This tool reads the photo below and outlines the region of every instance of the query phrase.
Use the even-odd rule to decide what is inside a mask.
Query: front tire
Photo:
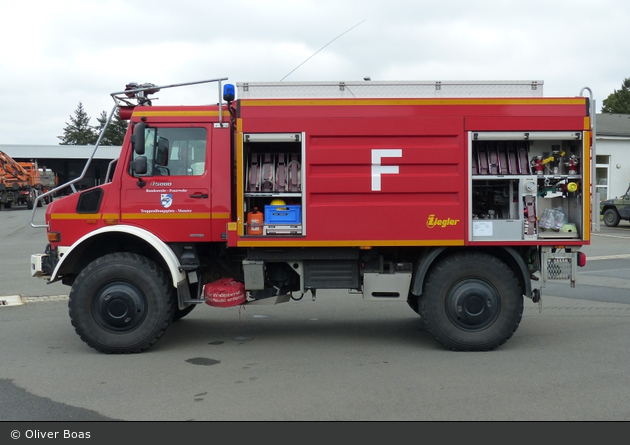
[[[617,227],[619,223],[621,218],[616,209],[607,209],[604,213],[603,218],[605,225],[609,227]]]
[[[442,260],[433,268],[428,277],[423,294],[419,301],[420,314],[428,331],[433,335],[435,339],[448,349],[462,351],[484,351],[494,349],[506,342],[515,332],[522,318],[523,306],[523,295],[517,279],[507,265],[495,257],[479,252],[455,254]]]
[[[72,324],[83,341],[93,348],[104,353],[136,353],[147,349],[160,339],[173,318],[172,298],[173,290],[164,271],[148,258],[132,253],[116,253],[106,255],[90,263],[76,278],[69,295],[69,311]]]

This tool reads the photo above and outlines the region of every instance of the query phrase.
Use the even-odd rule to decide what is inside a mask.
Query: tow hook
[[[532,300],[534,303],[538,303],[539,314],[540,313],[542,313],[542,302],[540,289],[533,289],[532,292]]]

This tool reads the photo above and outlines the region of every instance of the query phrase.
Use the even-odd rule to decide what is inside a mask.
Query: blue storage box
[[[271,205],[265,205],[264,210],[264,224],[301,224],[301,205],[281,205],[277,206]]]

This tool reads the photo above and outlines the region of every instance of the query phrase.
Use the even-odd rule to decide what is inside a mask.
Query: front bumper
[[[50,278],[50,274],[51,272],[47,266],[50,257],[46,254],[35,254],[31,256],[31,276],[39,278]]]
[[[58,259],[57,250],[52,248],[50,244],[47,244],[44,254],[37,254],[31,255],[31,276],[39,278],[50,278]]]

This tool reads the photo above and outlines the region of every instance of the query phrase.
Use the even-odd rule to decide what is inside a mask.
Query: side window
[[[147,174],[142,176],[200,176],[205,172],[207,130],[203,128],[146,127],[145,132],[145,154],[147,161]],[[134,160],[136,155],[134,152]]]

